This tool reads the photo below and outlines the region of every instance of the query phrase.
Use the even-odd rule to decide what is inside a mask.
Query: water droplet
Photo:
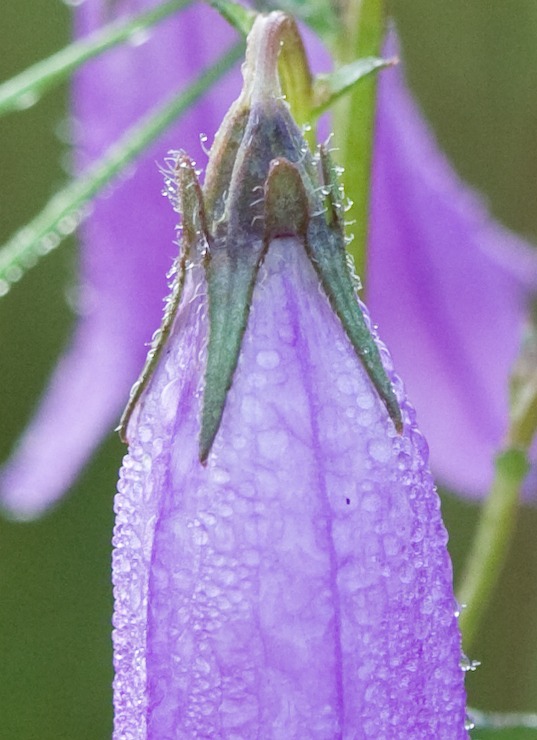
[[[60,219],[58,223],[58,229],[59,233],[63,236],[67,236],[74,232],[78,225],[79,219],[78,214],[69,214]]]
[[[460,666],[463,672],[473,672],[481,665],[480,661],[476,660],[472,660],[465,656],[464,655],[460,662]]]
[[[8,283],[12,284],[16,282],[22,278],[23,272],[21,268],[17,265],[12,265],[6,269],[5,274]]]
[[[30,108],[36,104],[40,100],[40,95],[33,91],[27,91],[17,97],[15,103],[18,110],[26,110]]]
[[[336,385],[339,391],[344,394],[347,395],[351,394],[355,388],[355,383],[354,378],[350,375],[346,375],[342,374],[337,377],[336,381]]]
[[[235,450],[241,450],[245,448],[247,443],[247,439],[244,436],[240,435],[236,435],[232,440],[232,445]]]
[[[369,391],[359,395],[356,399],[356,403],[360,409],[368,410],[372,408],[375,402],[375,400],[372,392],[368,390]]]
[[[60,237],[57,233],[51,232],[45,236],[41,239],[38,245],[38,250],[41,255],[47,254],[54,249],[59,245],[61,241]]]
[[[203,529],[198,527],[193,529],[192,536],[192,541],[197,545],[203,545],[207,544],[208,540],[208,533]]]
[[[362,501],[362,506],[363,510],[369,512],[373,513],[379,510],[381,505],[381,501],[380,497],[376,494],[371,494],[364,497]]]
[[[391,455],[391,447],[389,443],[385,440],[381,439],[377,439],[370,442],[368,446],[368,451],[372,458],[379,462],[385,463],[390,459]]]
[[[282,429],[276,429],[260,432],[258,435],[258,444],[260,454],[270,460],[279,460],[289,446],[288,434]]]
[[[229,473],[225,469],[217,468],[212,471],[212,478],[214,482],[218,484],[222,484],[227,483],[230,479]]]
[[[258,352],[256,359],[258,365],[263,368],[268,370],[276,368],[280,363],[280,357],[277,351],[270,350],[267,350]]]
[[[149,41],[152,35],[151,31],[145,28],[140,28],[135,31],[129,38],[129,44],[133,47],[139,47],[143,45]]]

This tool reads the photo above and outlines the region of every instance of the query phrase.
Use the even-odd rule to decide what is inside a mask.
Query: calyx
[[[278,74],[278,55],[285,32],[293,22],[282,12],[274,12],[267,16],[258,16],[249,35],[242,92],[225,117],[211,149],[203,193],[192,164],[185,153],[179,153],[176,164],[178,193],[182,211],[183,239],[177,273],[160,332],[150,351],[140,381],[134,388],[120,427],[123,439],[133,409],[139,400],[170,332],[178,306],[187,261],[201,260],[207,274],[209,331],[199,446],[200,461],[205,462],[218,431],[238,360],[259,268],[272,240],[280,236],[295,236],[303,245],[318,275],[323,288],[349,339],[398,431],[402,428],[401,412],[389,378],[384,369],[378,348],[356,299],[355,287],[347,260],[340,186],[328,152],[323,146],[313,155],[282,97]],[[297,33],[294,27],[295,49]]]

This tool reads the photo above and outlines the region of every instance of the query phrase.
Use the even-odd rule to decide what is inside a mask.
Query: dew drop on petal
[[[374,439],[369,443],[368,447],[368,451],[371,457],[375,460],[379,462],[386,462],[390,459],[391,455],[391,446],[387,440],[383,439]]]
[[[277,351],[270,350],[266,350],[258,352],[256,359],[258,365],[263,368],[268,370],[276,368],[280,363],[280,357]]]

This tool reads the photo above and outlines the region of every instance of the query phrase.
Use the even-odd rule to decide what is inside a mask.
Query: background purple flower
[[[435,141],[405,87],[401,65],[380,75],[373,181],[367,300],[371,311],[403,377],[431,450],[431,466],[439,480],[457,491],[477,496],[487,491],[492,480],[493,458],[507,429],[508,407],[508,379],[518,353],[531,298],[537,289],[537,256],[524,241],[493,221],[484,204],[461,181],[436,146]],[[390,54],[397,52],[394,36],[388,48]]]
[[[413,108],[399,71],[387,70],[380,75],[378,137],[376,142],[368,303],[405,376],[433,448],[433,466],[441,480],[468,494],[483,494],[490,479],[490,458],[505,428],[508,371],[517,349],[529,285],[535,285],[535,263],[516,256],[524,245],[489,220],[481,205],[465,192],[445,161],[438,158],[429,135]],[[19,516],[33,516],[52,503],[67,489],[100,440],[114,425],[145,355],[145,346],[159,317],[165,274],[175,250],[170,238],[174,215],[160,196],[162,181],[156,165],[168,149],[183,146],[196,156],[198,131],[211,136],[237,85],[232,76],[142,157],[133,177],[96,202],[94,213],[83,227],[81,314],[72,342],[53,376],[42,403],[14,455],[4,469],[1,481],[3,504]],[[200,68],[210,63],[235,35],[214,11],[200,4],[159,25],[142,47],[122,47],[85,66],[76,79],[73,104],[78,121],[79,161],[82,167],[97,156],[138,117],[171,92],[187,83]],[[79,36],[109,20],[113,11],[105,0],[86,0],[76,12]],[[114,6],[115,12],[138,11],[152,3],[126,2]]]
[[[172,242],[177,216],[162,197],[163,179],[158,167],[167,151],[181,145],[201,159],[200,133],[211,138],[239,86],[239,69],[219,86],[217,94],[208,95],[141,158],[133,175],[95,202],[94,212],[81,229],[81,315],[71,343],[52,377],[44,399],[1,479],[4,505],[18,516],[33,516],[52,503],[68,488],[103,437],[114,428],[131,386],[140,371],[153,330],[160,322],[162,299],[166,292],[166,274],[178,249]],[[84,66],[76,77],[73,95],[80,170],[95,159],[137,119],[168,96],[188,84],[238,37],[236,33],[210,8],[201,3],[160,24],[140,47],[123,46]],[[77,35],[82,36],[125,12],[137,12],[156,3],[124,1],[114,13],[106,0],[87,0],[77,10]]]

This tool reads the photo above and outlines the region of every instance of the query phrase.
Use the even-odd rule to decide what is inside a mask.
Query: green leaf
[[[380,69],[396,64],[398,59],[384,59],[376,57],[366,57],[355,61],[343,66],[331,73],[316,76],[313,83],[313,111],[316,116],[320,115],[344,94],[351,91],[357,83]]]
[[[256,13],[231,0],[208,0],[209,4],[222,15],[223,18],[238,31],[246,37],[250,31],[256,18]]]
[[[71,44],[55,54],[33,65],[21,73],[0,85],[0,115],[17,110],[25,109],[37,101],[42,94],[66,79],[75,70],[88,60],[123,42],[127,41],[168,16],[190,4],[193,0],[170,0],[147,12],[126,20],[121,20],[108,25],[85,38]]]
[[[59,245],[63,238],[74,231],[83,215],[83,208],[99,191],[123,170],[180,116],[190,107],[221,77],[241,58],[244,52],[244,45],[239,43],[221,57],[191,85],[133,126],[97,161],[79,178],[73,181],[53,196],[41,213],[14,235],[0,250],[0,296],[5,295],[13,283],[20,279],[29,268],[35,265],[39,258]]]

